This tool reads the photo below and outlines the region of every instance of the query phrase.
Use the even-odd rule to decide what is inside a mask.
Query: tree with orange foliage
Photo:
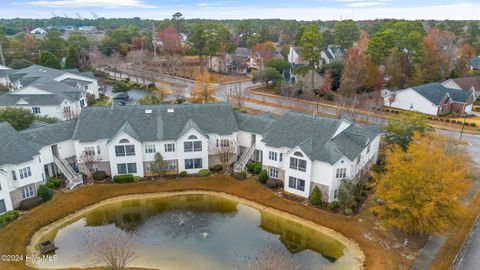
[[[422,71],[423,79],[428,82],[444,80],[447,76],[449,72],[449,62],[448,58],[437,46],[433,36],[429,35],[424,38],[423,45],[425,54],[422,58],[420,65]]]
[[[183,48],[181,35],[177,31],[175,28],[170,26],[157,33],[157,39],[160,43],[160,53],[164,55],[166,61],[168,72],[173,75],[177,74],[176,73],[176,67],[180,64],[184,48]]]
[[[459,76],[462,77],[467,76],[470,69],[470,60],[475,56],[475,52],[472,46],[468,44],[464,44],[460,49],[457,54],[456,69],[458,73]]]
[[[460,200],[465,193],[471,182],[469,178],[469,156],[462,150],[449,138],[433,133],[427,133],[423,135],[415,134],[412,142],[405,152],[400,146],[394,145],[387,150],[385,172],[372,175],[377,183],[375,197],[380,202],[371,209],[382,218],[384,225],[396,228],[406,233],[427,233],[442,232],[459,222],[465,212],[465,207]]]
[[[366,62],[365,58],[357,47],[353,47],[348,49],[346,54],[343,60],[343,71],[339,91],[340,94],[345,97],[351,97],[355,95],[362,87],[363,82],[367,72],[366,67]]]
[[[324,96],[325,96],[332,91],[332,81],[333,83],[332,73],[330,70],[326,70],[323,76],[323,80],[324,79],[319,89],[319,95]]]
[[[206,103],[214,100],[214,95],[216,91],[217,87],[214,83],[214,81],[211,74],[207,72],[202,72],[204,73],[198,73],[195,77],[195,82],[194,86],[192,90],[192,102],[197,103]]]

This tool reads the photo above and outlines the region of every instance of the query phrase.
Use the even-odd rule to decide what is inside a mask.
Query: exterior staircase
[[[81,174],[76,173],[68,163],[64,160],[54,156],[54,163],[67,179],[67,185],[66,185],[69,190],[73,189],[79,185],[83,184],[83,178]]]
[[[247,164],[253,154],[254,153],[256,144],[252,144],[242,155],[239,160],[234,165],[234,172],[239,172],[244,171]]]

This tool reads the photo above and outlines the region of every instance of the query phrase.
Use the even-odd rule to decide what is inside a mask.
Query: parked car
[[[124,92],[126,93],[122,93],[118,94],[115,96],[113,98],[114,101],[122,101],[124,102],[129,100],[129,96],[128,93]]]

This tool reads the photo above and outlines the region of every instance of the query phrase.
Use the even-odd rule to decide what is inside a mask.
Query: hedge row
[[[113,177],[113,181],[116,183],[133,183],[134,181],[134,176],[131,174],[125,174],[123,175],[117,175]]]

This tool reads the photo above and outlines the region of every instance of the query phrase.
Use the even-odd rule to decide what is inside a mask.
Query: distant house
[[[476,76],[472,77],[467,77],[450,79],[442,83],[445,87],[467,91],[474,91],[476,96],[480,96],[480,76]]]
[[[334,46],[330,45],[326,50],[322,50],[320,54],[320,60],[321,58],[320,65],[325,64],[329,64],[336,61],[340,61],[342,58],[343,57],[343,53],[342,49],[338,46]]]
[[[219,56],[210,56],[208,63],[208,69],[214,72],[228,74],[240,74],[244,75],[247,74],[248,62],[250,58],[250,51],[245,48],[237,48],[235,53],[231,54],[227,53]]]
[[[39,35],[43,35],[47,33],[47,31],[41,28],[36,28],[32,30],[31,29],[30,34]]]
[[[470,61],[470,66],[472,71],[475,70],[480,70],[480,56],[478,56],[474,58]]]
[[[436,82],[413,87],[394,92],[391,92],[384,96],[384,105],[395,108],[406,110],[415,111],[431,115],[439,115],[451,112],[462,114],[468,113],[472,111],[472,106],[476,95],[470,91],[465,91],[446,87],[440,83]]]
[[[264,67],[267,61],[271,60],[272,59],[284,59],[284,58],[278,51],[274,50],[272,51],[267,50],[263,51],[258,51],[252,52],[252,56],[250,58],[248,65],[249,68],[254,69],[259,69]]]
[[[0,108],[11,107],[26,108],[31,110],[35,115],[55,117],[63,120],[70,119],[79,114],[82,109],[87,106],[87,94],[94,95],[97,99],[99,96],[97,78],[90,72],[80,72],[76,69],[64,70],[59,70],[38,65],[33,65],[23,69],[11,69],[6,72],[0,72],[0,81],[4,81],[8,86],[10,92],[0,96]]]
[[[322,85],[324,81],[324,78],[317,72],[310,69],[305,74],[301,74],[295,75],[296,81],[296,82],[301,84],[300,86],[304,93],[311,92],[315,89],[318,89],[320,85]],[[313,86],[315,88],[312,88],[312,72],[313,72],[313,80],[314,85]]]
[[[300,48],[291,46],[290,49],[287,59],[290,64],[295,65],[302,64],[306,64],[306,61],[302,60],[300,56]]]

